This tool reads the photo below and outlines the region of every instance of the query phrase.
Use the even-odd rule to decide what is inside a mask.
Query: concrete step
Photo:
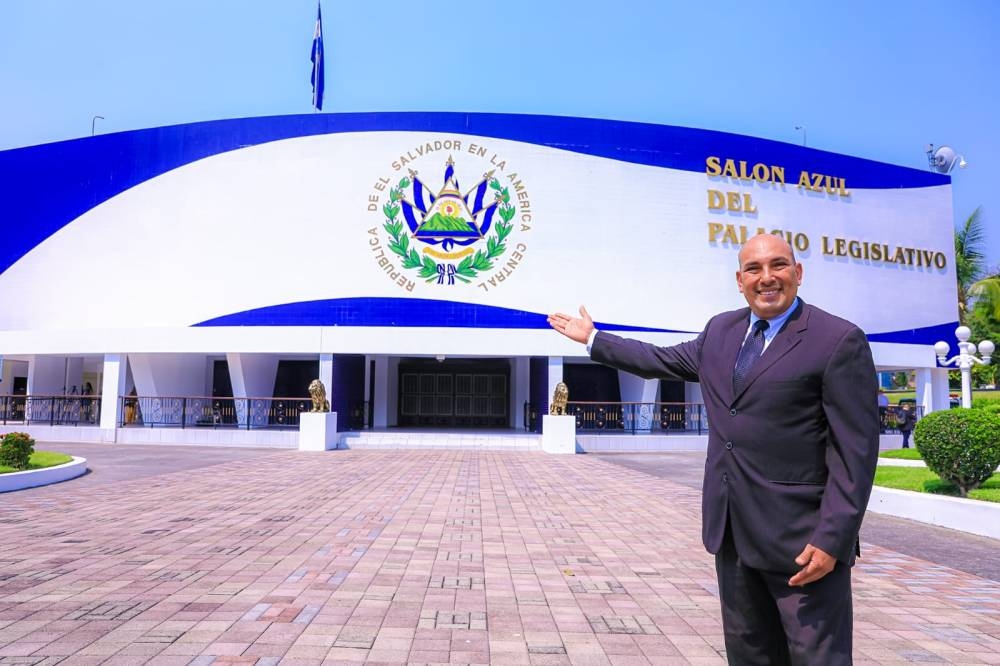
[[[405,430],[389,429],[341,432],[339,448],[344,449],[459,449],[482,450],[515,450],[524,451],[541,450],[541,435],[519,431]]]

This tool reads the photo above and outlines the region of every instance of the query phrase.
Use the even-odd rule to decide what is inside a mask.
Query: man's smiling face
[[[739,253],[740,268],[736,274],[738,289],[744,296],[754,314],[763,319],[771,319],[785,312],[793,303],[802,279],[802,265],[795,262],[793,251],[789,244],[779,236],[762,234],[752,238],[744,244]]]

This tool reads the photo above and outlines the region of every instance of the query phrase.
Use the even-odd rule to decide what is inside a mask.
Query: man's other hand
[[[580,343],[586,344],[594,328],[593,320],[587,312],[584,306],[581,305],[579,309],[580,317],[573,317],[560,313],[552,314],[548,316],[547,321],[552,328],[573,340]]]
[[[809,543],[795,560],[796,564],[802,567],[800,571],[790,578],[788,582],[789,586],[802,586],[817,581],[833,570],[836,564],[836,558]]]

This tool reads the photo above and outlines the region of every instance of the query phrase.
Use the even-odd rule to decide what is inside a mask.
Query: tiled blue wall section
[[[531,406],[536,410],[537,416],[534,431],[540,433],[542,429],[542,416],[548,413],[549,406],[548,401],[548,359],[544,357],[531,357],[530,362],[530,376],[529,399]]]
[[[330,403],[331,411],[337,412],[337,431],[341,432],[349,429],[351,414],[351,409],[362,409],[364,399],[365,357],[358,355],[334,355],[332,362],[333,370],[332,387]]]
[[[381,298],[365,297],[321,300],[284,304],[236,313],[201,322],[197,326],[377,326],[548,329],[546,315],[502,307],[439,300],[408,298]],[[668,329],[648,328],[601,322],[597,325],[603,330],[616,330],[666,332],[675,332]]]

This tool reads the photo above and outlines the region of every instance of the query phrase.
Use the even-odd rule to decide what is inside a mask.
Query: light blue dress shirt
[[[784,312],[776,317],[767,320],[769,325],[764,332],[764,347],[762,354],[767,348],[798,306],[800,302],[797,296],[790,307]],[[755,322],[762,319],[751,311],[749,323],[744,338],[744,342],[752,329]]]

